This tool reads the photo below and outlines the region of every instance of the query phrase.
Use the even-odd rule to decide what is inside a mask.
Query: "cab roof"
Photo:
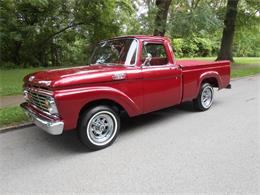
[[[151,39],[161,40],[165,40],[170,42],[171,41],[170,38],[166,37],[159,36],[143,35],[128,35],[124,36],[121,36],[110,39],[110,40],[124,38],[133,38],[142,40]]]

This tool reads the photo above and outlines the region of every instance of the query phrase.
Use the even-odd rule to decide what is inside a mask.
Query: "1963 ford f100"
[[[124,36],[102,41],[97,44],[90,61],[90,65],[70,68],[42,71],[27,75],[24,79],[24,94],[26,102],[21,104],[21,106],[36,125],[51,134],[56,135],[61,134],[65,131],[77,129],[81,142],[91,149],[96,150],[104,148],[110,145],[115,141],[120,129],[120,113],[125,112],[131,117],[158,110],[188,101],[193,101],[194,106],[197,110],[204,111],[211,107],[213,100],[213,88],[230,88],[230,61],[211,62],[190,60],[176,60],[168,38],[152,36]]]

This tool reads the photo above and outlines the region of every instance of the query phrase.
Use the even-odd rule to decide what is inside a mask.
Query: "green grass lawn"
[[[231,76],[232,78],[248,76],[258,74],[260,74],[260,57],[234,57],[234,63],[232,63],[231,68]],[[213,61],[217,58],[215,57],[197,57],[193,58],[182,58],[185,59],[191,59],[202,60]]]
[[[62,67],[52,67],[48,68],[40,67],[34,68],[16,69],[4,70],[0,70],[0,96],[5,96],[22,94],[23,77],[27,75],[27,74],[32,73],[38,71],[50,69],[60,68],[64,68],[64,66],[60,66]]]
[[[253,67],[255,66],[243,68],[236,68],[232,69],[231,73],[231,77],[233,78],[242,77],[249,76],[253,75],[260,74],[260,64],[259,66],[255,67],[257,66]]]
[[[23,69],[19,69],[1,70],[0,73],[1,79],[0,92],[0,96],[4,96],[13,95],[22,94],[23,77],[28,74],[34,72],[45,69],[43,68],[27,68]]]
[[[260,65],[260,57],[234,57],[234,61],[233,65],[243,65],[252,64],[256,64]],[[212,61],[216,60],[217,57],[196,57],[192,58],[181,58],[184,59],[190,59],[203,60]]]
[[[234,64],[237,65],[253,64],[257,64],[260,65],[260,57],[235,57],[234,60]]]
[[[28,117],[27,117],[19,106],[15,106],[13,107],[1,108],[0,111],[0,128],[5,126],[9,126],[17,124],[20,124],[24,122],[28,122],[29,121]]]

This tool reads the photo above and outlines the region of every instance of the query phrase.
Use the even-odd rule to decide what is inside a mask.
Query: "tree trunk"
[[[50,52],[51,50],[51,62],[52,66],[55,66],[56,64],[56,60],[55,51],[55,47],[52,41]]]
[[[20,64],[20,52],[22,44],[23,43],[19,41],[15,41],[14,48],[13,56],[13,60],[15,64],[20,66],[20,68],[24,68],[22,66],[22,64]]]
[[[156,0],[156,5],[158,9],[158,11],[156,15],[155,22],[155,26],[154,33],[152,33],[156,36],[164,36],[166,29],[167,17],[169,8],[172,0]]]
[[[221,46],[218,56],[216,60],[228,60],[233,61],[232,51],[232,47],[235,30],[235,24],[237,12],[238,2],[240,0],[228,0],[227,5],[226,16],[225,16],[223,33],[222,37]]]

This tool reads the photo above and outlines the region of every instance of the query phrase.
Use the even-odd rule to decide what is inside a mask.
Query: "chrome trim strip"
[[[43,110],[39,109],[39,107],[38,107],[33,104],[30,104],[32,103],[27,101],[27,103],[28,103],[34,108],[37,110],[38,110],[43,113],[47,115],[48,116],[55,117],[53,118],[58,118],[58,115],[50,114],[50,113]]]
[[[33,92],[39,93],[41,95],[53,96],[53,91],[46,90],[39,88],[31,87],[27,86],[23,89],[28,91],[29,90]]]

